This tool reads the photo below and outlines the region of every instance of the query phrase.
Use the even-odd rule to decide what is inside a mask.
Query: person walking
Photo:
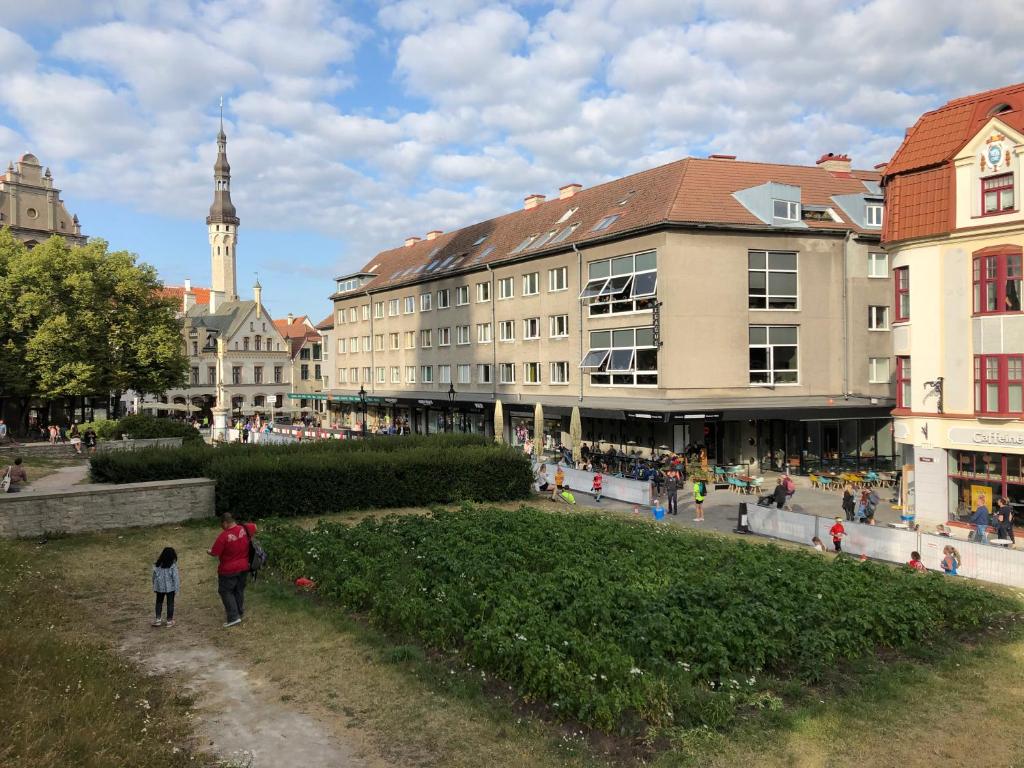
[[[997,538],[1011,541],[1011,547],[1015,544],[1014,528],[1013,523],[1013,510],[1006,497],[1000,497],[994,502],[997,527]]]
[[[987,544],[987,529],[989,525],[989,511],[985,504],[984,497],[980,496],[977,499],[977,504],[975,512],[969,521],[975,526],[975,541],[980,544]]]
[[[951,545],[946,545],[943,549],[943,557],[941,563],[942,570],[947,575],[957,576],[961,560],[958,550]]]
[[[777,480],[776,486],[773,492],[773,501],[776,505],[777,509],[782,510],[785,505],[787,497],[787,491],[782,477],[780,476]]]
[[[560,464],[556,464],[556,469],[554,477],[554,487],[552,488],[551,499],[553,501],[557,500],[558,496],[562,489],[565,479],[564,472]]]
[[[846,532],[842,522],[842,518],[836,516],[834,525],[830,529],[829,533],[830,533],[835,551],[838,553],[842,553],[842,538],[846,537]]]
[[[226,615],[225,628],[238,625],[244,616],[244,595],[249,567],[249,549],[251,537],[256,534],[256,526],[252,523],[241,525],[236,522],[231,514],[223,513],[221,521],[222,531],[207,554],[219,559],[218,572],[218,591],[223,603]]]
[[[668,514],[678,516],[678,503],[677,496],[680,483],[680,477],[678,471],[671,469],[666,475],[665,481],[666,507]],[[660,499],[660,493],[656,496]]]
[[[852,486],[849,484],[845,484],[842,502],[842,508],[844,511],[847,522],[853,522],[855,519],[855,504]]]
[[[695,479],[693,485],[696,515],[693,522],[704,522],[704,517],[703,504],[706,498],[707,490],[706,480]]]
[[[792,499],[795,494],[796,488],[795,482],[789,474],[785,474],[781,476],[782,485],[785,490],[785,495],[783,507],[780,507],[792,512]]]
[[[4,420],[5,419],[0,419],[0,445],[6,443],[8,438],[8,428]]]
[[[175,597],[180,588],[180,577],[175,549],[169,547],[165,547],[154,564],[152,570],[152,582],[155,595],[155,616],[151,626],[158,627],[164,625],[161,615],[165,599],[167,604],[166,615],[166,628],[174,627]]]
[[[602,495],[602,487],[603,481],[601,473],[598,472],[593,476],[591,492],[595,495],[595,502],[599,503]]]
[[[94,454],[96,452],[97,442],[97,435],[94,429],[90,426],[85,430],[83,438],[84,443],[90,454]]]
[[[863,489],[856,503],[855,519],[860,523],[864,524],[868,524],[869,506],[868,492]]]

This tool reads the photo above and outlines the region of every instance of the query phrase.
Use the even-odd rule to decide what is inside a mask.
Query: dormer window
[[[866,206],[865,216],[866,226],[873,227],[881,227],[883,218],[883,205],[879,204],[873,204],[869,203]]]
[[[987,215],[1000,213],[1014,209],[1013,173],[1007,173],[982,179],[982,212]]]
[[[800,221],[800,205],[796,202],[777,199],[773,201],[773,218],[786,221]]]

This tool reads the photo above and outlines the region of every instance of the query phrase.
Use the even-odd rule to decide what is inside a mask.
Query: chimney
[[[835,154],[830,152],[821,156],[815,163],[830,173],[838,173],[849,174],[851,170],[851,161],[849,156],[845,154]]]
[[[257,279],[253,287],[253,296],[256,307],[256,318],[261,320],[262,314],[262,307],[261,303],[262,295],[262,286]]]
[[[708,159],[725,160],[731,160],[733,161],[737,159],[737,155],[727,154],[719,154],[710,154]]]
[[[582,189],[582,185],[577,183],[571,183],[559,188],[559,199],[566,199],[570,198]]]
[[[219,304],[223,297],[224,292],[220,291],[216,291],[211,289],[209,293],[210,300],[209,303],[209,311],[211,314],[216,312]]]
[[[409,247],[414,245],[421,240],[418,236],[411,236],[406,238],[405,243],[405,247]]]
[[[545,195],[539,194],[532,194],[524,197],[524,209],[529,210],[534,208],[546,200]]]
[[[286,318],[287,324],[289,326],[293,324],[294,320],[295,319],[293,314],[289,312]]]
[[[184,281],[183,302],[183,311],[187,313],[196,303],[196,296],[191,287],[191,282],[189,278]]]
[[[426,240],[430,241],[435,239],[442,234],[442,230],[432,230],[426,234]]]

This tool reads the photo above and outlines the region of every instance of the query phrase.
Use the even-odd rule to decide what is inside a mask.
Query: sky
[[[85,233],[139,254],[169,284],[209,285],[210,266],[205,217],[212,198],[219,98],[223,97],[233,198],[241,220],[238,247],[238,292],[248,298],[257,272],[271,315],[308,314],[316,321],[329,314],[334,276],[359,269],[378,252],[433,229],[448,230],[518,208],[528,193],[552,194],[570,181],[590,185],[690,155],[731,153],[742,159],[811,164],[825,152],[847,152],[861,169],[886,161],[919,115],[955,97],[1024,80],[1024,4],[1014,0],[873,0],[867,3],[826,0],[508,0],[382,0],[378,3],[317,0],[0,0],[0,162],[32,151],[51,170],[70,211],[79,215]]]

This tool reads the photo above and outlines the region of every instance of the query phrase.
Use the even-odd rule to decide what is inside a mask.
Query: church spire
[[[239,221],[236,210],[230,199],[230,167],[226,154],[226,147],[227,139],[223,125],[223,101],[221,98],[220,117],[220,127],[217,137],[218,152],[214,167],[214,199],[207,218],[207,224],[216,223],[227,223],[237,225]]]
[[[240,222],[230,196],[230,167],[226,154],[227,139],[223,125],[223,99],[221,99],[220,110],[220,127],[217,136],[218,153],[214,166],[214,197],[207,219],[208,231],[211,250],[211,262],[212,272],[211,289],[229,301],[237,301],[236,260],[237,229]]]

